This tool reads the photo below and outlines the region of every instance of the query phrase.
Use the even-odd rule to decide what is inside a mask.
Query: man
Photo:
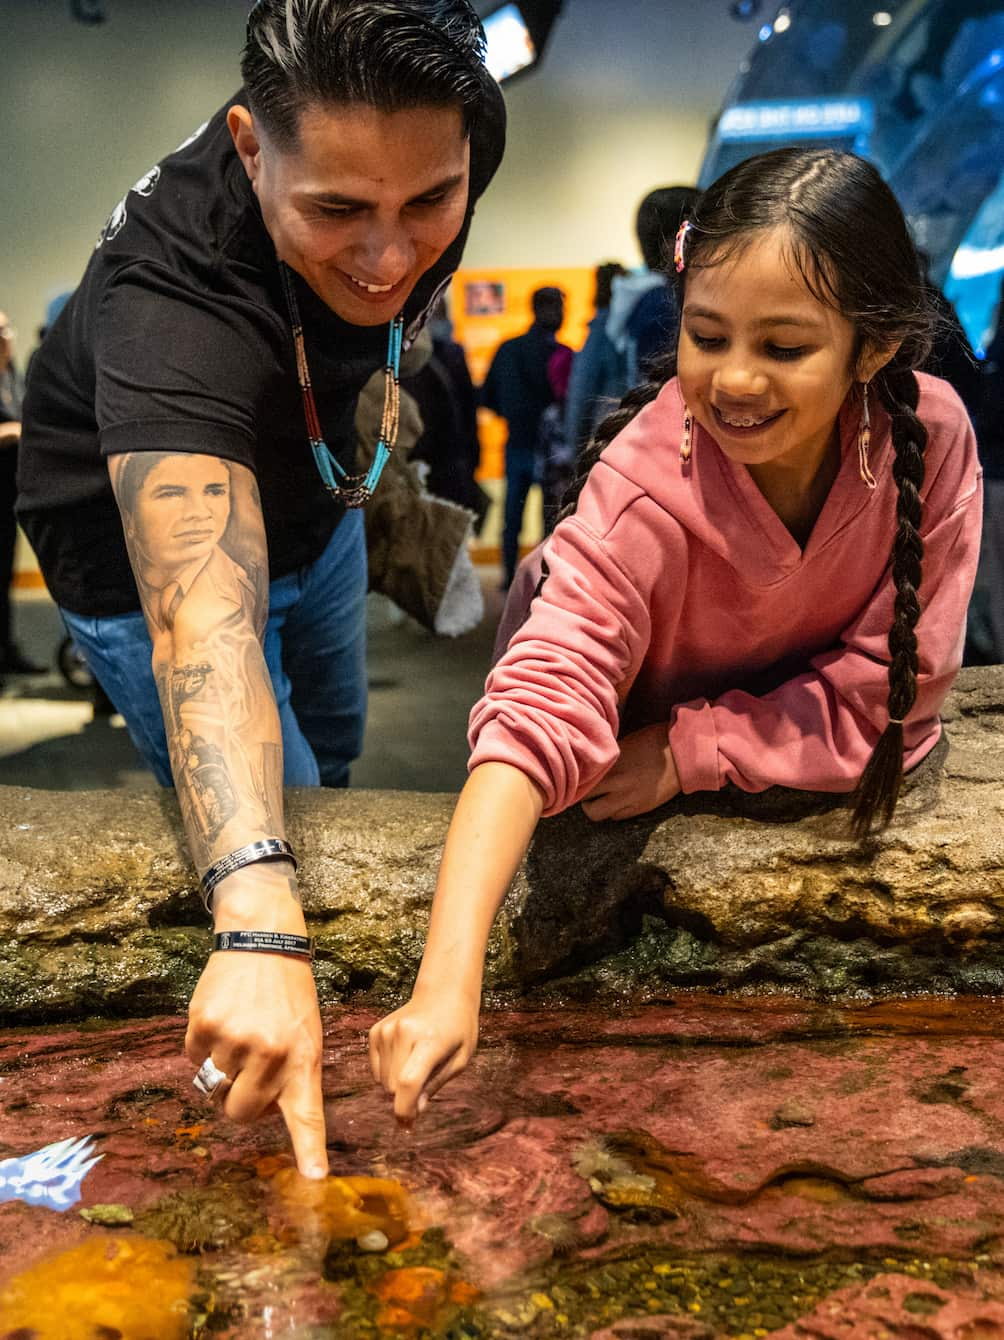
[[[5,674],[43,674],[47,668],[31,661],[13,639],[10,587],[13,576],[16,536],[15,506],[17,453],[21,430],[22,378],[14,359],[14,345],[16,333],[5,312],[0,311],[0,678]]]
[[[528,493],[533,483],[542,481],[542,457],[538,437],[542,415],[554,399],[547,373],[548,362],[560,347],[555,337],[564,320],[564,295],[557,287],[542,287],[532,294],[533,323],[523,335],[503,342],[496,351],[481,391],[481,404],[507,420],[508,434],[505,449],[506,490],[503,535],[504,590],[511,585],[519,558],[519,539]]]
[[[277,1106],[286,1119],[300,1171],[322,1177],[327,1169],[320,1075],[321,1028],[291,850],[283,838],[282,783],[343,785],[361,741],[365,699],[363,613],[366,579],[362,519],[357,509],[375,482],[352,480],[355,399],[368,377],[414,337],[461,256],[474,205],[498,166],[505,132],[501,95],[484,67],[481,24],[466,0],[260,0],[249,15],[241,94],[140,180],[112,214],[83,279],[35,358],[26,402],[20,512],[49,586],[81,650],[162,782],[173,781],[219,939],[191,1001],[186,1047],[203,1087],[234,1120],[250,1120]],[[395,389],[389,376],[384,440],[393,441]]]

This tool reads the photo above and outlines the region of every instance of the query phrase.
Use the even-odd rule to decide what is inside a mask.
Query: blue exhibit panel
[[[812,99],[772,100],[735,104],[722,112],[698,183],[703,188],[725,171],[752,155],[785,145],[805,145],[824,142],[833,147],[867,155],[874,122],[874,106],[868,98],[833,97]]]
[[[870,100],[857,98],[828,98],[809,100],[776,100],[737,104],[722,113],[717,129],[718,141],[782,139],[787,142],[794,138],[821,138],[869,135],[874,125],[874,107]]]

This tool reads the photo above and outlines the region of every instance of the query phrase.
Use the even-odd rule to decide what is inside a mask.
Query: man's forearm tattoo
[[[112,459],[111,471],[137,585],[154,646],[154,669],[164,717],[172,769],[194,860],[201,871],[231,848],[265,836],[282,835],[282,748],[279,721],[262,647],[268,600],[268,572],[262,519],[254,480],[246,469],[210,457],[169,453],[137,453]]]

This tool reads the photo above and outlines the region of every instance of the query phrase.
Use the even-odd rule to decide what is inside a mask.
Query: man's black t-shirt
[[[140,609],[107,470],[107,456],[137,450],[206,453],[238,462],[254,470],[261,494],[272,578],[283,575],[318,558],[343,512],[319,479],[309,446],[292,340],[275,252],[226,125],[226,107],[134,185],[106,223],[80,286],[54,323],[32,363],[25,403],[18,485],[18,513],[55,601],[76,614],[101,617]],[[349,470],[354,457],[354,410],[360,388],[386,358],[387,327],[355,327],[340,319],[295,275],[314,392],[326,441]],[[413,337],[461,256],[474,204],[501,161],[505,114],[496,89],[471,139],[471,198],[463,231],[408,298],[404,311],[406,340]]]

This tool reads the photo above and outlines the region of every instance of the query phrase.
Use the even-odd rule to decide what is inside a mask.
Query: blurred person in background
[[[481,457],[477,426],[477,394],[473,385],[463,347],[453,337],[453,327],[441,298],[422,337],[430,346],[429,356],[423,367],[413,375],[402,379],[402,385],[416,400],[423,425],[422,432],[409,457],[411,461],[425,466],[425,484],[430,493],[469,509],[475,516],[475,533],[480,532],[491,500],[474,478]]]
[[[541,418],[539,446],[543,459],[542,482],[544,532],[545,538],[553,530],[566,493],[574,478],[576,455],[574,445],[567,435],[565,424],[568,389],[574,357],[572,350],[560,345],[548,362],[547,373],[553,398]]]
[[[620,359],[620,386],[612,393],[619,399],[641,380],[650,361],[666,352],[674,336],[678,321],[676,301],[668,273],[672,260],[673,241],[682,222],[688,215],[698,197],[696,189],[687,185],[655,188],[641,201],[636,218],[636,233],[644,264],[629,274],[614,279],[606,332]]]
[[[988,343],[982,370],[980,402],[975,418],[978,444],[984,473],[984,528],[977,584],[980,612],[987,630],[981,661],[996,664],[1004,663],[1004,283],[1002,285],[995,332]]]
[[[505,449],[506,490],[503,535],[503,590],[511,585],[519,559],[519,542],[527,497],[533,484],[542,482],[543,461],[539,443],[541,417],[554,398],[547,371],[550,359],[560,347],[556,337],[564,319],[564,295],[558,287],[546,286],[538,289],[531,295],[533,322],[523,335],[504,341],[496,351],[481,390],[480,404],[507,420],[508,434]]]
[[[15,516],[17,457],[21,431],[21,409],[23,397],[23,380],[14,359],[16,332],[5,312],[0,311],[0,675],[34,675],[46,673],[46,667],[30,660],[13,640],[10,589],[13,577],[17,527]]]
[[[623,392],[621,386],[623,378],[618,356],[606,333],[614,278],[628,274],[621,262],[612,261],[599,264],[595,271],[594,315],[590,322],[587,337],[582,349],[574,354],[565,408],[565,433],[567,441],[576,451],[589,442],[598,420],[605,415]]]

